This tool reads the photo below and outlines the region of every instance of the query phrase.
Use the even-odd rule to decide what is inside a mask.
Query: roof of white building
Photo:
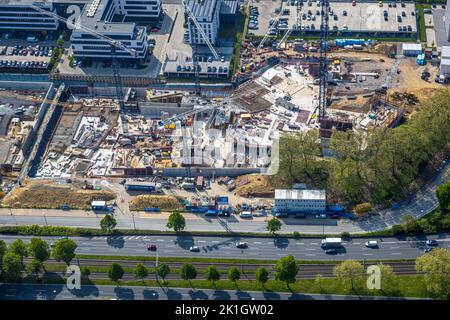
[[[450,46],[443,46],[442,49],[442,54],[441,52],[442,59],[449,59],[450,57]]]
[[[106,201],[100,200],[95,200],[91,202],[91,206],[95,207],[99,207],[106,206]]]
[[[448,59],[442,59],[441,62],[441,66],[444,65],[448,66],[449,64],[450,66],[450,58],[446,58]]]
[[[422,49],[422,45],[419,43],[403,43],[402,46],[402,50],[405,51],[421,51]]]
[[[324,190],[304,190],[284,189],[276,189],[275,192],[275,199],[284,199],[295,200],[299,199],[306,200],[325,200],[326,198],[326,191]]]

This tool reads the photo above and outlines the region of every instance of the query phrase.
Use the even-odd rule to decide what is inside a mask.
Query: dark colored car
[[[325,252],[327,254],[337,254],[337,250],[335,249],[329,248],[331,249],[326,249]]]
[[[239,248],[243,249],[248,247],[248,244],[245,242],[236,242],[236,244],[235,244],[237,248]]]
[[[156,251],[157,249],[156,245],[152,244],[148,244],[147,246],[147,250],[152,251]]]
[[[439,243],[435,240],[427,240],[426,243],[426,245],[431,246],[437,246],[438,244]]]

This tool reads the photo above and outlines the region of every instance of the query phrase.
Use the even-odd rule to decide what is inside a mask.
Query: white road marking
[[[398,247],[390,247],[390,249],[399,249],[401,247],[396,246]]]
[[[252,242],[255,244],[261,244],[261,242]]]
[[[296,242],[296,244],[300,245],[304,245],[304,243],[302,242]]]
[[[367,256],[371,256],[374,254],[370,253],[363,253],[363,255]]]
[[[393,255],[401,255],[401,253],[390,253]]]

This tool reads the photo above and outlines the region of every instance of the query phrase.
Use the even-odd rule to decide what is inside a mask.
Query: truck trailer
[[[342,239],[340,238],[326,238],[321,240],[321,247],[326,248],[334,248],[341,247],[342,245]]]

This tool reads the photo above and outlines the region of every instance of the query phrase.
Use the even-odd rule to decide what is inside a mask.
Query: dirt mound
[[[90,209],[92,200],[96,199],[100,199],[108,201],[115,199],[115,195],[113,192],[105,190],[84,190],[76,188],[70,185],[63,184],[59,184],[53,181],[36,181],[32,181],[26,182],[23,187],[16,188],[2,200],[1,204],[3,207],[20,208],[37,208],[58,209],[63,205],[67,205],[73,209]]]
[[[236,179],[235,183],[236,187],[234,191],[234,194],[244,197],[250,197],[248,196],[257,197],[274,197],[274,188],[267,176],[259,175],[245,175]]]
[[[181,204],[176,197],[168,195],[141,195],[134,197],[130,204],[130,210],[137,211],[142,211],[146,208],[159,208],[163,211],[173,211],[182,209]]]

